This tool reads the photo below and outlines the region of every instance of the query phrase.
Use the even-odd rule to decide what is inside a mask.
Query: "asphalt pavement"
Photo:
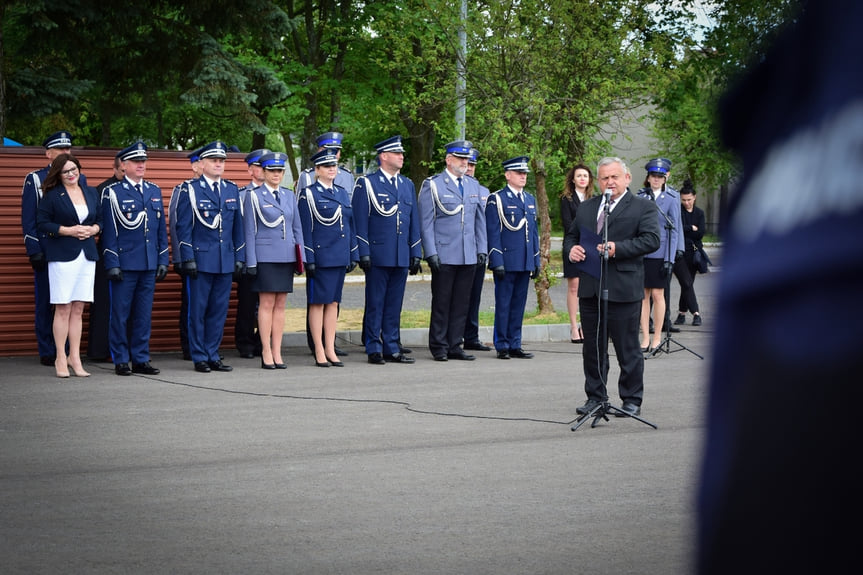
[[[646,361],[643,417],[658,429],[628,417],[587,422],[574,432],[575,408],[584,402],[581,347],[537,331],[525,345],[535,359],[498,361],[492,352],[478,352],[476,361],[434,362],[425,348],[414,348],[415,365],[369,365],[361,349],[351,348],[344,367],[317,368],[303,343],[284,348],[288,371],[268,371],[226,349],[233,373],[199,374],[174,353],[153,356],[161,375],[117,377],[110,364],[86,364],[92,377],[61,380],[34,358],[0,358],[0,573],[309,574],[426,573],[663,574],[692,572],[694,545],[694,495],[704,428],[704,407],[717,270],[695,281],[706,319],[701,327],[684,326],[662,353]],[[616,404],[617,362],[612,354],[609,391]],[[416,294],[428,293],[428,283],[415,282]]]

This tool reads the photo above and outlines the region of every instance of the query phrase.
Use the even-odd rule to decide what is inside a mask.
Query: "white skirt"
[[[87,260],[82,249],[75,261],[61,262],[50,261],[48,265],[50,296],[50,304],[65,304],[75,301],[93,302],[95,270],[95,262]]]

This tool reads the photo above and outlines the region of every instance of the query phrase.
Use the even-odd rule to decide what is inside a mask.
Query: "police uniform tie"
[[[464,189],[462,179],[461,177],[457,178],[457,179],[459,191],[463,198],[464,193]]]
[[[220,194],[218,182],[213,182],[213,191],[216,196],[216,197],[220,199]]]
[[[277,190],[273,190],[273,192],[272,192],[276,203],[279,204],[280,204],[280,198],[279,191]]]
[[[139,184],[135,184],[135,188],[138,193],[142,196],[144,196],[143,195],[140,182]]]
[[[608,204],[608,210],[601,208],[597,222],[597,233],[601,233],[605,222],[606,216],[606,211],[610,212],[611,208],[616,200],[612,199],[609,199]]]
[[[395,176],[390,179],[390,182],[393,187],[393,188],[397,189],[397,180]]]

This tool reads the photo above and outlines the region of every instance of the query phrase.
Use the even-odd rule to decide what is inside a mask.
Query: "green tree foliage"
[[[662,154],[676,159],[674,177],[676,182],[689,177],[699,190],[725,190],[729,181],[739,174],[740,167],[736,159],[723,147],[717,111],[721,97],[730,85],[754,63],[760,61],[780,30],[795,17],[800,6],[799,2],[790,0],[730,0],[710,4],[689,0],[679,3],[665,12],[677,42],[677,57],[665,72],[655,91],[654,133]],[[699,22],[693,17],[699,14],[705,17]]]

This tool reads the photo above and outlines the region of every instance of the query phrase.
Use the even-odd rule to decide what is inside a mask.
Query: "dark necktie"
[[[397,181],[396,177],[392,177],[390,180],[391,185],[395,188],[397,189]]]
[[[141,195],[143,195],[142,192],[141,184],[139,183],[134,185],[137,192]]]
[[[218,182],[214,182],[213,185],[213,191],[216,196],[216,197],[220,199],[220,195],[219,186]]]
[[[280,204],[280,200],[279,191],[274,189],[273,194],[276,204]]]
[[[462,179],[461,177],[457,178],[457,179],[459,191],[463,198],[464,193],[464,189]]]
[[[600,211],[600,213],[597,222],[597,233],[601,233],[605,222],[606,216],[606,210],[603,206]],[[615,200],[611,198],[608,202],[608,211],[610,212],[612,206]]]

